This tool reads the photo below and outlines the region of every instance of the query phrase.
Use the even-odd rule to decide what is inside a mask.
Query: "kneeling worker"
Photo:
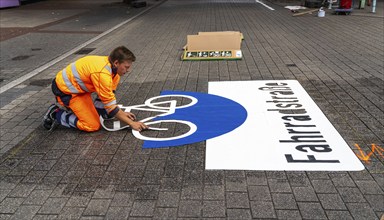
[[[148,128],[144,123],[135,121],[135,115],[129,112],[124,112],[117,106],[115,92],[121,77],[128,72],[136,58],[133,53],[124,46],[121,46],[114,49],[109,56],[85,56],[72,63],[58,73],[52,83],[52,91],[61,107],[56,104],[52,104],[45,115],[43,121],[43,125],[46,129],[51,130],[58,124],[71,128],[76,128],[85,131],[90,132],[99,130],[101,126],[99,116],[100,115],[105,118],[116,118],[129,125],[132,129],[140,131]],[[97,98],[92,102],[91,93],[96,92]]]

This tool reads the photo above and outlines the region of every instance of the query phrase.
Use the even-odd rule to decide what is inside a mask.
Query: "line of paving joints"
[[[167,0],[164,0],[160,2],[156,4],[155,4],[130,18],[113,27],[99,35],[74,48],[66,53],[51,61],[22,76],[19,78],[5,85],[0,88],[0,94],[16,86],[33,77],[52,66],[66,58],[82,48],[92,43],[109,34],[124,25],[125,25],[133,20],[165,2]]]
[[[122,26],[125,25],[133,20],[146,13],[167,1],[168,0],[164,0],[157,3],[148,8],[134,16],[126,20],[106,31],[94,38],[82,44],[70,51],[66,53],[52,61],[34,70],[22,77],[18,80],[13,81],[10,83],[0,88],[0,94],[9,90],[37,75],[43,71],[47,69],[53,65],[63,60],[71,55],[75,52],[84,47],[107,35]],[[1,158],[11,151],[14,147],[19,145],[34,132],[30,131],[22,141],[11,146],[8,145],[11,143],[8,143],[3,147],[8,149],[0,154],[0,158]],[[5,113],[12,111],[6,107],[9,103],[0,109]],[[28,95],[30,97],[37,94],[32,93]],[[43,90],[48,86],[42,86]],[[13,108],[17,108],[17,104],[16,106]],[[16,116],[19,113],[15,113]]]

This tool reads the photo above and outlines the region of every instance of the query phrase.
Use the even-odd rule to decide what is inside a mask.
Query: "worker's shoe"
[[[44,116],[42,124],[45,129],[50,130],[51,130],[58,125],[58,123],[56,119],[56,113],[58,112],[59,108],[56,104],[52,104],[48,109],[45,115]]]

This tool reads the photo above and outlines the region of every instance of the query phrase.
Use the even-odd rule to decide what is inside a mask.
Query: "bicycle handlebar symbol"
[[[129,106],[117,105],[125,112],[130,112],[134,110],[152,112],[159,112],[158,115],[145,118],[139,121],[148,125],[152,125],[164,123],[168,122],[177,123],[189,126],[189,131],[178,136],[161,138],[162,137],[149,137],[142,134],[138,131],[132,130],[133,135],[137,138],[142,140],[165,141],[180,139],[191,135],[196,132],[197,126],[193,123],[189,121],[181,120],[163,120],[151,121],[158,117],[170,115],[175,113],[177,109],[186,108],[195,105],[198,101],[195,97],[187,95],[175,94],[170,95],[162,95],[150,98],[145,101],[144,104],[138,105]],[[122,126],[120,120],[114,120],[112,128],[105,125],[106,120],[100,116],[100,121],[103,128],[109,131],[116,131],[131,127],[128,125],[124,125]],[[190,101],[188,104],[182,105],[178,105],[176,98],[184,98]],[[149,127],[150,130],[161,131],[167,131],[168,128]],[[157,99],[163,99],[166,98],[174,98],[166,101],[157,101]]]

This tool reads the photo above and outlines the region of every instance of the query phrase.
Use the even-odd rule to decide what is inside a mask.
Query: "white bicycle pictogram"
[[[175,136],[171,137],[151,137],[145,136],[138,131],[132,130],[133,135],[137,138],[143,140],[162,141],[166,141],[184,138],[196,132],[197,126],[193,123],[189,121],[181,120],[163,120],[151,121],[158,117],[170,115],[175,113],[176,109],[186,108],[195,105],[198,101],[195,97],[186,95],[176,94],[170,95],[163,95],[150,98],[145,101],[144,104],[139,105],[129,106],[118,105],[120,109],[126,112],[130,112],[134,110],[152,112],[159,112],[158,115],[145,118],[139,121],[148,125],[152,125],[164,123],[177,123],[189,126],[189,131],[180,135]],[[122,126],[120,120],[114,120],[112,128],[106,126],[105,122],[110,119],[105,119],[100,116],[100,121],[103,128],[109,131],[117,131],[131,127],[128,125],[124,125]],[[178,105],[176,98],[182,98],[189,99],[190,103],[183,105]],[[160,131],[167,131],[169,128],[163,128],[153,127],[149,126],[149,130]],[[166,101],[155,101],[158,99],[163,99],[166,98],[174,98]]]

